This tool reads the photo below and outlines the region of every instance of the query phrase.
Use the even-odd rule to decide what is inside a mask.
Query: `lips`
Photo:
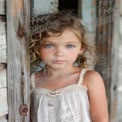
[[[65,63],[65,60],[53,60],[53,63],[56,64],[61,64]]]

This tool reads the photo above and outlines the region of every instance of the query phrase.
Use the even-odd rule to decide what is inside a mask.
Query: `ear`
[[[82,48],[79,53],[80,55],[84,54],[85,50],[85,48]]]

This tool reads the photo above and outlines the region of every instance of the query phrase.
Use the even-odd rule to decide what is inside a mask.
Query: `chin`
[[[49,66],[50,68],[55,69],[63,69],[67,67],[66,65],[60,65],[59,64],[55,65]]]

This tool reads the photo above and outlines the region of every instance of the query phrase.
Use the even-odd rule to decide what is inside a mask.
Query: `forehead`
[[[73,30],[67,29],[65,30],[64,30],[62,34],[58,34],[58,33],[53,34],[49,37],[45,38],[45,41],[52,41],[53,42],[58,41],[58,40],[63,42],[64,41],[65,42],[70,41],[79,42],[80,41],[78,37],[75,33],[76,32],[71,31]]]

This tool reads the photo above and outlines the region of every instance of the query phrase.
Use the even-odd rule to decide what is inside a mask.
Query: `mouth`
[[[53,60],[53,63],[56,64],[62,64],[66,62],[63,60]]]

